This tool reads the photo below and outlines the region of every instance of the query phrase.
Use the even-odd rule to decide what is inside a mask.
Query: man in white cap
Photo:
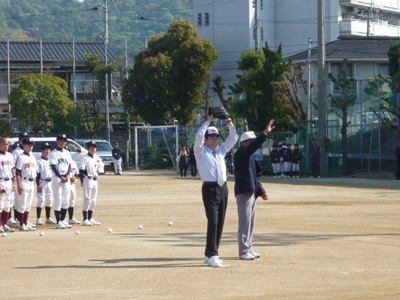
[[[221,267],[222,263],[218,255],[218,250],[223,229],[228,198],[228,189],[226,183],[226,166],[224,160],[226,154],[235,144],[238,138],[235,128],[230,118],[226,119],[229,129],[229,136],[221,146],[218,145],[220,135],[217,128],[209,125],[214,121],[215,117],[211,114],[207,121],[201,126],[196,135],[196,140],[193,148],[196,159],[198,171],[203,182],[202,191],[202,195],[206,216],[208,221],[207,230],[207,238],[204,261],[208,266],[215,267]]]
[[[273,130],[273,126],[274,120],[271,120],[262,133],[257,138],[253,131],[246,132],[241,135],[240,142],[240,147],[236,152],[234,157],[235,173],[235,185],[234,190],[237,203],[238,213],[239,218],[238,223],[238,242],[239,258],[243,260],[253,260],[260,257],[260,254],[253,251],[252,242],[255,219],[256,203],[256,199],[260,196],[264,200],[268,200],[268,196],[260,182],[259,177],[262,173],[262,168],[253,156],[254,152],[265,142],[267,134]]]

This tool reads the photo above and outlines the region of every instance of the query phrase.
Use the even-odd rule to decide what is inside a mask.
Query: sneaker
[[[28,225],[33,228],[37,227],[35,226],[37,225],[33,224],[28,221],[27,220],[27,225]]]
[[[296,176],[296,178],[299,178],[299,176]]]
[[[218,257],[218,256],[215,255],[215,256],[210,257],[207,262],[207,265],[211,267],[222,267],[222,265]]]
[[[93,226],[93,224],[87,219],[82,222],[82,226]]]
[[[29,231],[29,230],[25,224],[22,225],[22,227],[21,225],[19,230],[22,231]]]
[[[36,221],[36,225],[43,225],[41,218],[38,218]]]
[[[320,179],[322,177],[319,176],[316,178]]]
[[[16,222],[14,219],[14,218],[10,217],[8,221],[8,226],[11,226],[17,223]]]
[[[0,226],[0,233],[4,233],[5,231],[3,228],[3,226]]]
[[[59,221],[62,222],[66,228],[72,228],[72,226],[68,224],[68,221],[64,220],[60,221],[62,220]]]
[[[239,256],[239,258],[242,260],[253,260],[256,258],[249,252],[247,253]]]
[[[74,217],[67,222],[72,225],[73,224],[80,224],[79,220],[78,222]]]
[[[397,183],[399,183],[399,180],[394,181]]]
[[[57,223],[56,228],[57,229],[66,229],[66,227],[62,221],[59,221],[59,223]]]
[[[274,176],[274,178],[277,178],[277,176]]]
[[[7,225],[4,225],[3,228],[5,232],[14,232],[15,230]]]
[[[48,218],[50,219],[46,219],[45,223],[48,224],[56,224],[56,221],[52,220],[54,219]]]
[[[95,219],[90,219],[90,222],[94,225],[101,225],[101,223],[96,221]]]
[[[209,259],[209,257],[205,256],[204,257],[204,263],[207,264]],[[218,257],[220,263],[223,264],[223,260],[222,260]]]
[[[315,178],[312,176],[308,177],[311,178]]]
[[[260,254],[253,251],[248,252],[253,256],[255,257],[253,258],[259,258],[262,256]]]
[[[35,231],[36,229],[34,226],[33,228],[29,222],[28,222],[26,226],[27,227],[29,231]]]

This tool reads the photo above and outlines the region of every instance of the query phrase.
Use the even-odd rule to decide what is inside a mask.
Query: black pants
[[[224,223],[227,206],[228,198],[228,189],[226,183],[221,187],[216,183],[210,183],[204,182],[202,188],[202,194],[205,211],[208,222],[207,225],[207,237],[206,246],[204,254],[205,256],[210,257],[216,255],[218,255],[218,251],[223,230]]]
[[[400,160],[397,160],[397,164],[396,175],[396,180],[400,180]]]
[[[181,177],[186,177],[187,171],[187,167],[180,167],[180,173]]]
[[[316,158],[312,158],[312,176],[315,177],[320,176],[320,158],[318,157]]]
[[[190,163],[192,164],[190,164],[191,168],[191,176],[194,177],[197,175],[197,165],[195,164]]]

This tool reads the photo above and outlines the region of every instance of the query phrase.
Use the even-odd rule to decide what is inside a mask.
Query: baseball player
[[[92,218],[94,209],[96,205],[98,188],[98,180],[97,165],[101,158],[96,155],[97,145],[93,140],[87,143],[88,150],[88,154],[81,158],[79,165],[79,172],[81,184],[83,187],[83,220],[82,225],[85,226],[100,225],[101,223]]]
[[[300,164],[302,157],[302,153],[299,149],[297,142],[294,146],[292,160],[293,178],[299,178],[300,168]]]
[[[52,181],[52,188],[54,200],[54,211],[56,219],[57,224],[55,229],[63,229],[72,227],[65,219],[69,205],[70,193],[70,181],[69,177],[72,159],[70,154],[68,150],[64,149],[66,145],[67,140],[67,136],[64,134],[59,134],[56,139],[57,147],[52,150],[49,156],[49,163],[51,168],[53,172]]]
[[[34,143],[33,138],[26,137],[22,142],[24,150],[22,154],[18,156],[15,168],[16,168],[16,177],[18,197],[18,218],[20,225],[20,231],[33,231],[36,229],[28,223],[29,210],[30,211],[34,195],[35,185],[35,179],[37,175],[37,163],[36,158],[32,155],[32,150]]]
[[[8,141],[6,138],[0,137],[0,201],[0,233],[7,232],[14,232],[14,229],[9,227],[8,224],[9,217],[12,204],[11,202],[13,194],[15,190],[15,179],[13,173],[14,166],[14,161],[11,153],[7,152],[8,145]]]
[[[74,210],[76,199],[76,187],[75,182],[76,184],[76,179],[79,175],[79,171],[77,166],[74,160],[71,161],[70,178],[70,191],[69,206],[68,211],[69,219],[68,223],[71,225],[76,224],[80,224],[80,222],[74,218]]]
[[[272,151],[270,153],[270,158],[272,165],[274,176],[274,178],[280,178],[280,171],[281,173],[280,164],[280,154],[278,150],[277,149],[277,145],[274,144],[272,147]]]
[[[48,158],[51,150],[51,144],[45,143],[41,145],[42,156],[37,160],[37,175],[36,179],[37,189],[37,205],[36,210],[37,216],[36,225],[42,225],[41,214],[42,209],[44,204],[45,208],[46,219],[45,224],[56,224],[56,222],[50,218],[52,203],[52,191],[51,184],[52,176]]]
[[[23,132],[19,133],[19,142],[17,147],[13,150],[12,154],[14,162],[15,166],[18,156],[22,154],[24,150],[23,151],[23,146],[22,142],[24,138],[29,137],[29,136],[26,132]],[[14,218],[10,217],[8,224],[9,226],[16,225],[18,221],[18,210],[17,212],[18,202],[19,196],[17,191],[15,190],[14,194],[12,198],[12,203],[14,207]]]

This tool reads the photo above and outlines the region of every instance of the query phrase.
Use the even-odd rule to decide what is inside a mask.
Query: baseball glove
[[[208,115],[210,116],[212,115],[216,118],[224,120],[230,118],[230,114],[226,111],[224,107],[209,107]]]

